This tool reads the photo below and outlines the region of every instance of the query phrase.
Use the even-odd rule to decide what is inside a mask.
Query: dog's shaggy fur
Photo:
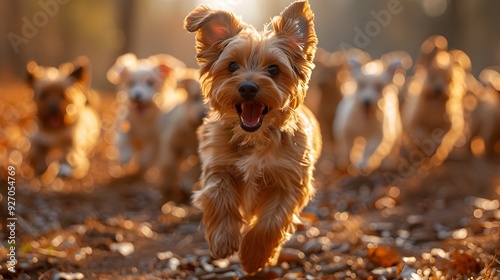
[[[242,267],[248,274],[253,274],[277,260],[281,246],[293,231],[292,222],[294,215],[298,215],[314,195],[313,178],[314,165],[321,151],[321,136],[318,124],[312,113],[303,104],[313,64],[317,41],[314,29],[313,15],[308,2],[299,1],[290,5],[260,33],[228,12],[200,6],[191,12],[185,20],[185,29],[196,33],[197,60],[201,67],[202,92],[211,109],[199,132],[199,152],[202,163],[201,190],[195,193],[193,201],[203,212],[203,222],[206,226],[206,236],[213,256],[219,258],[228,257],[238,250]]]

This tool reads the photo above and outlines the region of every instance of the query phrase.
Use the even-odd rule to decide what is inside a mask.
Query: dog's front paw
[[[217,259],[230,257],[232,255],[238,250],[240,242],[239,234],[236,235],[232,234],[227,230],[215,232],[211,234],[213,235],[208,237],[210,241],[210,250],[213,257]]]
[[[262,269],[268,264],[275,262],[275,259],[279,250],[279,244],[275,243],[277,237],[272,237],[268,240],[264,240],[264,233],[255,228],[253,228],[244,235],[239,255],[240,255],[240,262],[243,269],[247,274],[252,275],[258,272]]]
[[[133,154],[133,152],[131,150],[127,149],[122,149],[124,150],[120,150],[119,158],[121,166],[122,165],[124,165],[130,162],[132,158]]]
[[[73,168],[66,163],[61,163],[59,167],[58,176],[61,177],[71,177],[73,174]]]

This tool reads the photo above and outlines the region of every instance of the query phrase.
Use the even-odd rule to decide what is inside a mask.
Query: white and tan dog
[[[199,74],[197,70],[186,68],[182,62],[168,55],[157,55],[142,59],[138,59],[132,54],[125,54],[117,59],[116,63],[108,72],[108,79],[119,86],[118,99],[123,98],[124,110],[118,121],[117,144],[120,154],[120,163],[127,164],[135,156],[139,164],[139,174],[143,173],[152,167],[157,167],[161,175],[159,183],[165,199],[181,202],[188,200],[191,187],[198,179],[200,170],[197,154],[198,141],[196,135],[196,130],[201,124],[207,110],[203,102],[200,84],[198,80]]]
[[[399,90],[404,82],[405,72],[411,65],[411,58],[404,52],[394,52],[384,55],[381,59],[362,63],[352,58],[350,63],[352,80],[354,91],[344,96],[338,107],[333,128],[338,160],[338,168],[346,168],[351,165],[364,176],[378,169],[393,169],[398,162],[400,145],[402,138],[402,128],[400,116],[398,96]]]
[[[120,164],[128,164],[135,155],[139,166],[139,173],[143,173],[149,168],[157,164],[160,142],[160,134],[169,112],[179,102],[179,98],[176,94],[178,71],[184,70],[185,66],[182,62],[168,55],[156,55],[143,59],[137,59],[135,55],[129,53],[119,57],[107,73],[108,80],[114,84],[118,85],[117,99],[121,104],[117,124],[117,145],[119,152]]]
[[[28,81],[34,92],[34,98],[37,108],[38,131],[31,138],[30,162],[36,173],[40,175],[45,172],[50,164],[59,162],[57,174],[63,177],[71,177],[79,179],[86,175],[90,166],[89,157],[97,142],[100,134],[101,122],[96,110],[89,104],[90,90],[90,63],[86,57],[79,57],[72,63],[62,64],[59,68],[39,66],[36,62],[32,61],[27,64],[28,76]]]

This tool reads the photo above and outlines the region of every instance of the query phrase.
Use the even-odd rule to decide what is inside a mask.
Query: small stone
[[[302,246],[302,252],[307,256],[314,253],[318,253],[322,252],[324,248],[323,249],[324,244],[323,244],[316,239],[311,239]]]
[[[73,273],[64,272],[60,272],[55,274],[51,277],[51,280],[58,280],[62,279],[67,280],[77,280],[84,279],[84,274],[79,272]]]
[[[298,263],[302,261],[304,259],[305,255],[302,251],[297,249],[291,248],[283,248],[280,253],[278,260],[278,263],[284,263],[282,262],[293,263]]]
[[[309,240],[307,236],[303,234],[296,234],[289,240],[284,244],[284,247],[288,247],[292,248],[299,249]]]
[[[332,253],[336,253],[339,254],[348,252],[350,249],[350,244],[348,243],[343,243],[343,244],[337,247],[332,249],[331,251]]]
[[[133,244],[129,242],[122,242],[118,243],[113,243],[109,245],[110,250],[113,252],[117,252],[124,256],[127,256],[133,253],[135,249]]]
[[[218,278],[217,279],[217,274],[213,273],[211,273],[204,275],[200,276],[200,278],[198,279],[205,280],[217,280]]]
[[[216,279],[219,280],[229,280],[238,279],[238,275],[237,273],[233,271],[230,271],[223,274],[217,276]]]
[[[320,272],[325,275],[330,275],[338,272],[341,271],[349,269],[349,266],[346,264],[340,264],[332,265],[328,264],[326,265],[322,265],[321,268]]]

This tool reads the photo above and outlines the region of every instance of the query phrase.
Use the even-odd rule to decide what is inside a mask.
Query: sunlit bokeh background
[[[94,87],[108,90],[113,88],[105,78],[105,74],[116,58],[126,52],[135,52],[139,58],[158,53],[168,53],[181,59],[191,66],[195,66],[194,36],[183,30],[183,19],[195,6],[201,3],[229,10],[240,16],[248,23],[261,27],[292,1],[286,0],[267,1],[263,0],[150,0],[146,1],[120,0],[101,1],[97,0],[46,0],[32,1],[0,1],[0,37],[0,70],[13,72],[17,77],[23,77],[26,61],[33,59],[44,65],[58,65],[62,62],[71,60],[80,55],[88,55],[93,67]],[[432,34],[443,34],[449,41],[450,47],[464,50],[472,59],[473,73],[478,74],[483,68],[500,63],[500,35],[497,29],[496,18],[500,9],[500,1],[405,0],[373,1],[351,0],[310,0],[311,5],[316,15],[315,23],[320,47],[332,52],[350,46],[361,48],[375,57],[392,50],[405,50],[414,58],[423,40]]]
[[[129,272],[135,279],[138,272],[156,270],[155,278],[168,278],[187,279],[189,274],[203,266],[225,272],[232,269],[228,259],[211,264],[199,211],[192,205],[163,200],[158,188],[150,187],[164,176],[158,167],[149,168],[144,178],[133,181],[127,176],[136,166],[119,165],[119,148],[115,145],[117,109],[116,87],[107,80],[106,74],[117,58],[126,53],[133,53],[139,58],[164,53],[177,57],[191,67],[196,67],[194,35],[183,29],[183,20],[199,3],[231,11],[259,29],[294,0],[0,0],[0,217],[7,217],[6,169],[10,166],[16,169],[18,233],[23,246],[18,256],[21,270],[42,279],[41,270],[80,270],[85,273],[100,268],[111,275],[107,280]],[[421,157],[395,172],[372,178],[350,175],[365,174],[349,169],[335,172],[339,164],[324,152],[333,147],[323,145],[324,159],[317,164],[316,183],[318,187],[316,198],[303,212],[297,234],[288,249],[298,250],[298,265],[278,265],[283,274],[291,269],[302,269],[304,275],[320,276],[330,268],[354,279],[373,278],[376,259],[389,259],[376,253],[387,249],[379,244],[392,244],[389,253],[400,257],[393,249],[397,247],[406,255],[396,267],[390,262],[382,274],[393,268],[393,277],[381,274],[384,278],[400,278],[401,267],[415,274],[438,277],[447,267],[462,268],[461,263],[454,263],[453,253],[465,251],[475,263],[498,274],[498,245],[500,218],[500,161],[491,162],[480,159],[452,160],[445,165],[441,156],[429,164]],[[315,15],[315,25],[320,47],[331,53],[347,48],[358,48],[377,59],[390,51],[405,50],[415,62],[422,42],[430,36],[440,34],[446,37],[450,49],[462,49],[472,60],[472,74],[477,78],[484,68],[500,64],[500,36],[498,20],[500,1],[446,0],[309,0]],[[26,64],[33,60],[43,66],[56,66],[82,55],[89,57],[92,70],[92,87],[102,102],[98,109],[102,124],[101,136],[93,154],[89,174],[81,180],[57,177],[58,163],[54,162],[42,176],[36,176],[27,161],[31,145],[30,137],[37,129],[33,92],[26,82]],[[387,100],[379,104],[388,116],[386,128],[396,130],[397,124],[392,117],[398,113],[396,88],[386,87]],[[338,72],[336,82],[343,81],[337,96],[329,96],[331,100],[355,92],[357,83],[349,78],[348,69],[331,67]],[[199,175],[192,169],[200,162],[193,154],[181,164],[180,172],[197,179]],[[351,154],[353,162],[359,161],[368,140],[358,136]],[[472,151],[479,155],[485,150],[484,139],[472,139]],[[492,70],[489,81],[500,93],[500,75]],[[403,85],[406,76],[401,73],[392,80],[398,87]],[[0,240],[8,235],[8,230],[0,221]],[[409,96],[420,87],[418,83],[409,83]],[[0,265],[7,252],[3,242],[0,247]],[[465,124],[462,119],[453,125],[460,131]],[[371,62],[370,74],[381,69]],[[117,245],[125,245],[128,253],[122,253]],[[450,264],[438,268],[451,255]],[[381,158],[369,164],[374,166],[380,164]],[[385,157],[389,149],[378,152]],[[17,279],[32,279],[23,274]],[[93,280],[100,275],[88,274]],[[456,137],[454,129],[448,138]],[[0,280],[6,271],[0,269]],[[331,262],[331,266],[324,266],[323,262]],[[182,263],[187,268],[176,269]]]
[[[12,98],[31,99],[31,92],[25,83],[26,65],[31,59],[44,66],[56,66],[82,55],[89,57],[92,70],[92,88],[110,102],[114,102],[116,89],[106,78],[106,73],[120,55],[131,52],[142,58],[161,53],[173,55],[183,61],[190,67],[197,67],[195,58],[194,35],[183,29],[183,21],[186,15],[199,4],[205,4],[217,8],[231,11],[248,23],[261,28],[284,9],[292,1],[286,0],[267,1],[263,0],[244,1],[240,0],[150,0],[146,1],[120,0],[101,1],[97,0],[44,0],[32,1],[0,1],[0,36],[5,39],[0,41],[0,94],[7,99]],[[359,48],[375,58],[392,51],[404,50],[415,60],[423,41],[431,35],[442,34],[448,39],[450,49],[461,49],[470,56],[472,63],[472,73],[477,76],[486,66],[500,65],[500,35],[497,31],[495,19],[500,8],[500,2],[486,1],[412,0],[362,1],[358,0],[309,0],[315,15],[315,25],[320,47],[332,53],[347,48]],[[25,157],[30,148],[29,135],[37,128],[33,116],[35,104],[12,100],[13,107],[0,104],[1,143],[0,157],[13,164],[25,163]],[[116,162],[118,152],[114,144],[114,109],[101,112],[103,124],[102,140],[106,144],[99,147],[96,153],[103,156],[102,166],[93,163],[95,169],[105,168],[111,177],[121,177],[124,171]],[[41,181],[54,186],[63,186],[62,181],[53,174]],[[89,180],[83,184],[91,192],[95,177],[89,176]],[[152,181],[158,177],[158,171],[152,170],[149,174]],[[31,172],[27,169],[25,175],[31,177]]]

